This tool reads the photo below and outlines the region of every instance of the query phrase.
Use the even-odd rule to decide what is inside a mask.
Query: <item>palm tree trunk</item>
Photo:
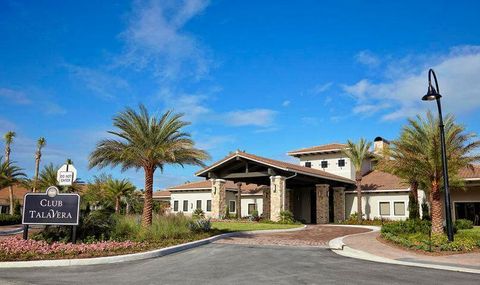
[[[416,181],[412,181],[410,185],[410,191],[409,196],[410,194],[409,214],[409,218],[414,219],[419,219],[420,217],[419,206],[420,206],[418,198],[418,182]]]
[[[443,233],[443,219],[442,204],[440,192],[439,184],[437,181],[433,181],[432,184],[432,188],[430,192],[431,208],[432,233]]]
[[[39,168],[40,162],[40,158],[37,154],[35,161],[35,172],[34,177],[33,192],[37,192],[36,191],[38,180]]]
[[[357,173],[356,176],[356,181],[357,199],[357,210],[358,218],[357,216],[358,222],[360,222],[361,223],[363,218],[362,203],[362,198],[361,185],[362,179],[361,174]]]
[[[13,186],[10,186],[8,187],[9,191],[9,214],[12,215],[13,215],[14,209],[14,199]],[[10,158],[10,154],[11,150],[10,151],[10,146],[7,144],[5,147],[5,158],[6,162],[9,162]]]
[[[129,204],[128,199],[126,203],[126,207],[125,214],[128,215],[129,215],[130,209],[130,202]]]
[[[117,197],[115,199],[115,213],[118,214],[119,214],[120,210],[120,199],[121,198]]]
[[[143,228],[147,228],[151,226],[152,222],[152,211],[153,203],[152,199],[153,185],[153,179],[154,171],[153,167],[151,168],[146,168],[144,169],[145,173],[145,184],[144,203],[144,207],[142,217],[142,226]]]

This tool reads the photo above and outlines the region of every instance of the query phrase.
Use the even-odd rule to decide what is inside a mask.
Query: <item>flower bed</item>
[[[66,258],[74,258],[91,257],[106,256],[127,253],[142,251],[148,248],[148,244],[144,243],[127,241],[120,242],[112,241],[108,241],[89,243],[83,243],[77,244],[57,242],[49,244],[45,241],[25,240],[18,237],[11,237],[0,241],[0,260],[2,261],[43,259]]]

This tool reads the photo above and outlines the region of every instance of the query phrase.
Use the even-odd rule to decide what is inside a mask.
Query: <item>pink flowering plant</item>
[[[112,255],[136,252],[144,250],[149,247],[146,243],[127,241],[103,241],[87,243],[74,244],[70,243],[54,242],[50,244],[44,241],[28,240],[24,240],[19,237],[12,237],[0,240],[0,261],[44,259],[61,258],[80,258]]]

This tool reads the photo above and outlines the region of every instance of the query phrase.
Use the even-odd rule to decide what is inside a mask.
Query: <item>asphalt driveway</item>
[[[270,246],[223,244],[217,243],[204,246],[165,257],[140,261],[107,265],[54,268],[16,269],[0,269],[0,284],[223,284],[386,284],[477,284],[480,279],[479,275],[375,263],[342,257],[325,248],[313,247]]]

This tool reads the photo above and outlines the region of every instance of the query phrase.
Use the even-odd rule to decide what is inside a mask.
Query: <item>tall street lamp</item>
[[[445,211],[446,223],[448,239],[451,243],[454,239],[453,227],[452,223],[451,206],[449,186],[448,171],[446,151],[445,138],[444,125],[442,115],[441,104],[440,99],[442,96],[440,95],[438,83],[436,75],[433,69],[429,69],[428,76],[428,89],[427,94],[422,97],[422,100],[427,101],[431,101],[436,100],[439,116],[439,125],[440,131],[441,149],[443,169],[444,189]],[[432,84],[431,80],[432,74],[435,81],[435,88]]]

